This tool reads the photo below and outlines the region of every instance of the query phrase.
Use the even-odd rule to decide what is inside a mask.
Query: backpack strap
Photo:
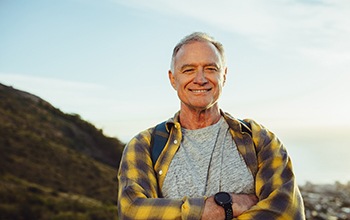
[[[251,128],[250,123],[247,122],[243,120],[239,119],[238,119],[241,123],[242,132],[246,132],[247,133],[252,137],[252,132]]]
[[[169,134],[166,128],[166,121],[164,121],[156,126],[152,134],[151,139],[151,146],[150,144],[151,152],[151,156],[153,164],[154,166],[158,158],[166,144],[168,140]]]

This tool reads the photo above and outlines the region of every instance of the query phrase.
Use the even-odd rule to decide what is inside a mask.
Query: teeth
[[[193,92],[198,93],[207,92],[207,90],[192,90]]]

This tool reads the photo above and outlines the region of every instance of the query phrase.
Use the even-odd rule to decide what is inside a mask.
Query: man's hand
[[[205,202],[204,210],[202,215],[201,220],[224,220],[225,218],[225,212],[223,208],[221,206],[217,205],[214,199],[214,196],[210,196],[212,197],[207,198]]]
[[[234,216],[236,217],[240,215],[244,212],[249,209],[258,202],[258,201],[257,197],[253,194],[231,194],[233,203],[232,207]],[[203,213],[201,217],[201,220],[224,220],[225,218],[225,213],[224,208],[216,204],[214,200],[214,196],[212,196],[206,199]]]
[[[232,207],[234,216],[236,217],[240,215],[249,209],[258,202],[258,198],[253,194],[231,194],[233,203]]]

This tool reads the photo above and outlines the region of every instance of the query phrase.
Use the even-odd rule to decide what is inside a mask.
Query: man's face
[[[217,105],[218,98],[220,97],[226,77],[226,67],[224,67],[219,52],[215,47],[215,46],[208,42],[194,42],[182,46],[175,57],[173,74],[170,70],[169,73],[169,78],[172,85],[177,92],[181,102],[181,107],[189,108],[193,110],[203,110],[208,109],[214,105]]]

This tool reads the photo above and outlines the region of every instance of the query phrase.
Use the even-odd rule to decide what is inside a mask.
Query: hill
[[[124,144],[115,138],[106,137],[101,130],[96,129],[92,124],[81,119],[79,115],[65,114],[44,100],[34,95],[0,84],[0,199],[0,219],[116,219],[116,212],[117,186],[115,178]]]

